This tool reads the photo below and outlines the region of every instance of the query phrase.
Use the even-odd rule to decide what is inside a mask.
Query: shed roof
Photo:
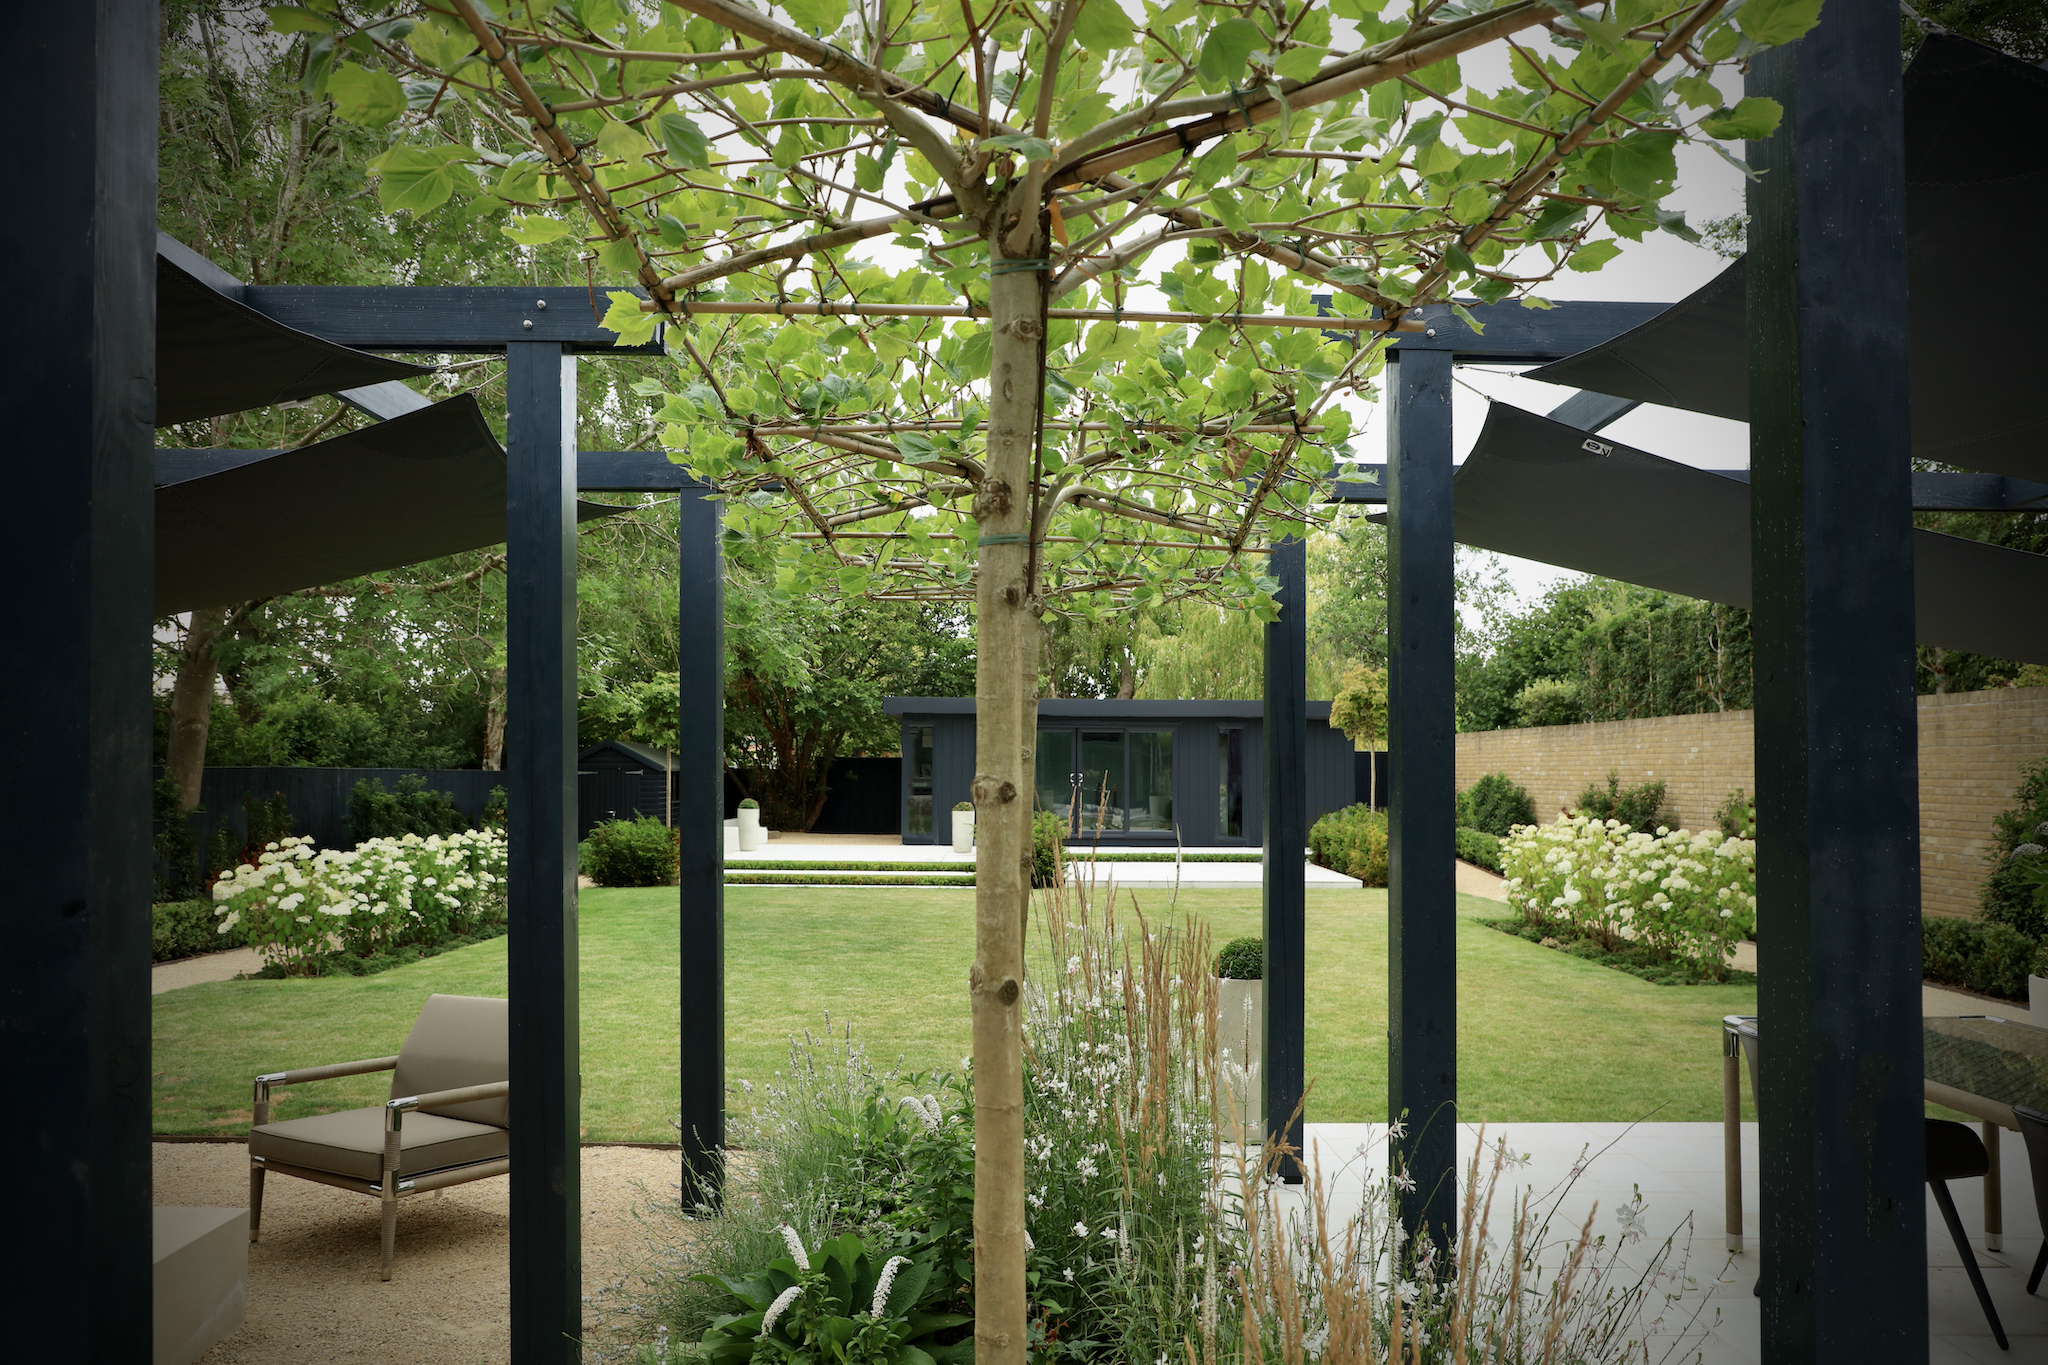
[[[593,746],[579,753],[579,763],[599,753],[609,750],[619,751],[639,762],[649,770],[655,772],[669,771],[677,766],[673,756],[669,751],[625,740],[613,739]]]

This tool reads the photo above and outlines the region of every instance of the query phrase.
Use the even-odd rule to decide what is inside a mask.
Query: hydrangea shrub
[[[1562,937],[1590,939],[1610,951],[1631,942],[1688,962],[1712,977],[1723,972],[1737,942],[1753,936],[1756,922],[1755,840],[1729,837],[1717,830],[1699,831],[1661,827],[1654,833],[1636,830],[1617,820],[1575,815],[1541,826],[1518,826],[1503,843],[1504,895],[1531,925],[1554,926]]]
[[[291,972],[308,970],[312,960],[336,946],[364,958],[407,943],[429,944],[501,920],[505,912],[506,836],[499,829],[488,828],[451,834],[371,839],[351,851],[314,849],[309,838],[290,837],[267,844],[254,865],[244,864],[223,875],[213,886],[218,934],[239,929],[270,963]]]

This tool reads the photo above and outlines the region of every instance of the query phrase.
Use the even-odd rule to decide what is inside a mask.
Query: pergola
[[[1837,4],[1808,37],[1758,58],[1750,84],[1786,105],[1781,132],[1757,146],[1746,281],[1759,799],[1767,961],[1760,994],[1774,1058],[1764,1074],[1765,1357],[1770,1360],[1925,1359],[1910,459],[1902,120],[1896,18],[1886,7]],[[0,1033],[17,1119],[5,1129],[25,1262],[6,1282],[18,1348],[31,1359],[133,1361],[147,1353],[149,1296],[148,689],[156,471],[155,15],[150,4],[50,7],[17,27],[43,135],[20,143],[18,176],[38,187],[37,211],[9,219],[6,418],[25,446],[3,564],[17,587],[17,664],[2,683],[20,770],[5,825],[19,883],[0,988]],[[272,322],[351,351],[504,352],[511,418],[505,457],[511,842],[514,1143],[511,1313],[516,1360],[573,1360],[580,1328],[574,811],[574,533],[577,487],[679,487],[680,476],[632,453],[576,451],[573,370],[578,353],[616,352],[573,290],[244,288],[236,301]],[[1550,311],[1485,309],[1483,335],[1426,309],[1427,334],[1402,337],[1388,372],[1392,754],[1389,1111],[1412,1124],[1399,1149],[1428,1193],[1427,1221],[1449,1227],[1456,1085],[1452,795],[1452,366],[1462,359],[1552,361],[1608,342],[1663,311],[1661,304],[1567,304]],[[723,1139],[719,676],[700,656],[683,675],[683,1119],[687,1158],[703,1173]],[[1302,887],[1284,868],[1303,843],[1298,773],[1303,667],[1303,560],[1299,545],[1275,555],[1284,614],[1268,632],[1269,846],[1267,898],[1268,1113],[1289,1114],[1301,1092]],[[721,606],[716,503],[684,498],[682,638],[716,655]],[[389,379],[335,369],[309,393],[379,387]],[[1563,420],[1597,422],[1603,399]],[[409,415],[386,388],[386,422]]]

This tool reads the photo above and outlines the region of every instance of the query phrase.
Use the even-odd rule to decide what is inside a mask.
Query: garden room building
[[[1207,847],[1256,846],[1262,841],[1265,745],[1262,738],[1264,703],[1257,700],[1146,700],[1046,699],[1038,702],[1038,737],[1033,752],[1037,809],[1053,812],[1066,822],[1066,838],[1076,844]],[[950,837],[950,811],[968,798],[975,771],[975,703],[973,698],[888,697],[883,710],[902,719],[902,828],[904,844],[943,842]],[[1378,791],[1383,794],[1385,756],[1354,752],[1352,741],[1329,725],[1330,702],[1309,701],[1305,765],[1308,822],[1366,798],[1369,761],[1377,757],[1383,769]]]

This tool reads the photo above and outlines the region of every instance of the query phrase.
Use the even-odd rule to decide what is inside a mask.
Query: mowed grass
[[[1471,1121],[1707,1120],[1720,1116],[1719,1017],[1756,1011],[1753,987],[1660,987],[1485,928],[1477,918],[1501,913],[1499,903],[1463,896],[1459,908],[1459,1077],[1462,1116]],[[957,1067],[971,1045],[965,993],[973,933],[972,893],[947,889],[838,890],[796,887],[727,888],[727,1077],[761,1083],[786,1066],[790,1035],[853,1023],[855,1036],[879,1062],[917,1069]],[[154,997],[155,1130],[160,1133],[236,1133],[249,1123],[250,1081],[256,1073],[396,1053],[427,994],[503,995],[507,941],[499,939],[368,978],[208,983]],[[586,890],[581,899],[583,1134],[591,1141],[670,1141],[677,1096],[678,939],[674,890]],[[1307,1064],[1311,1121],[1385,1120],[1387,921],[1384,892],[1326,890],[1308,893]],[[388,1093],[388,1074],[315,1083],[273,1095],[282,1119],[381,1101]],[[1177,909],[1206,919],[1215,943],[1259,929],[1256,891],[1182,891]],[[1135,906],[1155,921],[1168,911],[1168,892],[1137,890]]]

